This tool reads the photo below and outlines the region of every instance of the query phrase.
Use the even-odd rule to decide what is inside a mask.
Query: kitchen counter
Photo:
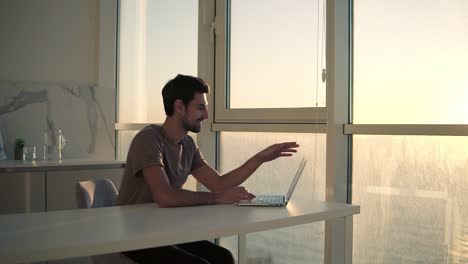
[[[0,161],[0,173],[5,172],[22,172],[45,171],[51,171],[78,170],[106,169],[116,169],[125,167],[125,161],[113,160],[100,160],[78,159],[66,159],[64,160],[48,160],[28,161],[8,160],[4,161]]]
[[[67,159],[61,160],[18,161],[12,160],[0,161],[0,177],[2,180],[2,192],[0,192],[0,214],[12,214],[76,209],[76,182],[100,179],[107,179],[113,182],[118,191],[124,171],[125,162],[116,160]]]

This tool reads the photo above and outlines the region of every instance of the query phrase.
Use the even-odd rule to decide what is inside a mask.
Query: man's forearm
[[[181,189],[173,189],[164,195],[158,198],[154,199],[160,207],[181,207],[185,206],[206,205],[215,204],[217,203],[217,199],[219,195],[217,193],[209,192],[198,192]]]
[[[220,186],[222,190],[228,189],[241,184],[251,176],[263,163],[259,157],[255,155],[244,163],[244,164],[220,177]]]

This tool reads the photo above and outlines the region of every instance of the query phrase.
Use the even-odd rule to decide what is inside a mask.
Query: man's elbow
[[[164,197],[154,197],[153,199],[155,204],[159,207],[162,208],[172,207],[174,206],[168,198]]]
[[[176,207],[177,205],[177,203],[176,194],[169,192],[167,193],[165,193],[157,195],[153,195],[153,199],[155,203],[156,204],[160,207],[163,208],[172,207]]]
[[[169,204],[170,203],[155,202],[155,203],[159,208],[163,208],[174,207]]]

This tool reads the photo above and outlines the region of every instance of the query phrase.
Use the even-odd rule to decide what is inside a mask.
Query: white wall
[[[0,129],[9,160],[13,158],[13,143],[15,138],[20,137],[25,139],[27,145],[36,145],[38,149],[38,156],[42,157],[43,134],[46,130],[51,134],[58,129],[62,129],[67,140],[67,145],[63,154],[64,158],[83,158],[114,159],[115,86],[115,36],[116,0],[46,0],[38,1],[16,0],[0,1],[0,59]]]

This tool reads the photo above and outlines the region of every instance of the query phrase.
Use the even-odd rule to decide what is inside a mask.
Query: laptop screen
[[[289,200],[295,188],[307,162],[308,161],[303,158],[301,162],[294,178],[287,193],[286,197],[286,201],[290,201]]]

